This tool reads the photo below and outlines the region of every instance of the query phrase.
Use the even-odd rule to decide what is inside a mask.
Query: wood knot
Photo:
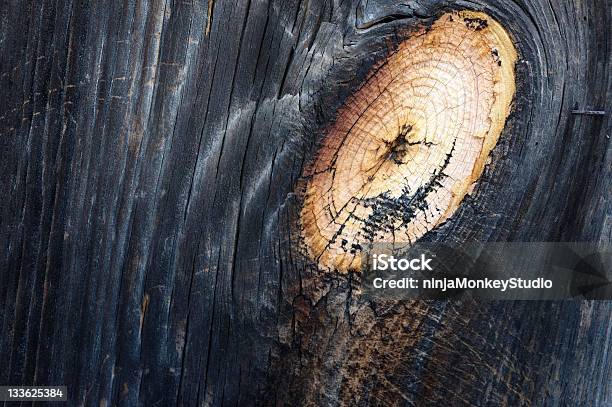
[[[515,90],[514,65],[516,61],[516,50],[508,35],[498,23],[483,13],[465,11],[442,15],[433,25],[399,44],[398,48],[339,110],[337,120],[329,128],[312,164],[305,171],[304,175],[308,181],[301,215],[301,234],[311,258],[323,269],[340,271],[359,270],[361,266],[361,253],[376,242],[392,242],[412,243],[443,222],[454,213],[474,182],[478,180],[491,150],[495,146],[503,128]]]

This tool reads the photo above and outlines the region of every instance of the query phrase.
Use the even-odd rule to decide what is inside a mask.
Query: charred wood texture
[[[612,404],[612,304],[608,302],[387,302],[365,301],[355,292],[358,274],[323,271],[309,256],[299,228],[307,181],[304,176],[343,105],[407,38],[453,10],[473,10],[490,16],[504,28],[516,47],[516,88],[509,117],[475,188],[447,220],[422,238],[434,241],[583,241],[609,243],[612,239],[610,114],[612,97],[612,6],[609,0],[533,0],[447,1],[197,0],[53,1],[5,0],[0,7],[0,385],[68,385],[70,405],[491,405],[565,405],[608,406]]]

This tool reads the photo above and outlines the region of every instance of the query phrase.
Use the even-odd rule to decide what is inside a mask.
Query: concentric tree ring
[[[516,50],[508,35],[498,23],[483,13],[464,11],[444,14],[429,27],[413,35],[399,45],[397,51],[388,57],[339,111],[336,121],[328,130],[312,165],[305,172],[308,182],[301,217],[302,237],[312,258],[321,268],[341,271],[358,270],[361,265],[361,252],[373,242],[413,242],[451,216],[482,173],[488,155],[497,142],[504,125],[515,89],[514,67],[516,59]]]

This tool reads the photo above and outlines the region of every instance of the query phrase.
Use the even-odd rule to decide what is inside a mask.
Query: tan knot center
[[[463,11],[444,14],[428,29],[423,29],[400,44],[396,52],[389,56],[340,110],[336,121],[328,130],[312,165],[304,173],[308,180],[304,205],[301,212],[301,232],[310,256],[323,268],[341,271],[358,270],[361,265],[361,253],[369,244],[377,242],[413,242],[451,216],[482,173],[488,155],[497,142],[504,125],[515,89],[514,69],[516,53],[513,43],[500,25],[484,13]]]

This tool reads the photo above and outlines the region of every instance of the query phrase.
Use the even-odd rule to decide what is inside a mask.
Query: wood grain
[[[481,303],[463,302],[369,303],[354,295],[355,276],[323,273],[306,257],[299,235],[303,169],[314,158],[326,128],[373,68],[412,33],[453,8],[485,11],[508,31],[518,51],[515,105],[478,185],[447,222],[423,237],[435,241],[587,241],[609,243],[612,239],[610,114],[612,97],[610,0],[368,1],[155,0],[89,1],[7,0],[0,6],[0,173],[0,384],[68,385],[70,405],[380,405],[610,405],[612,401],[612,306],[611,302]],[[573,110],[606,111],[604,115],[571,114]]]

